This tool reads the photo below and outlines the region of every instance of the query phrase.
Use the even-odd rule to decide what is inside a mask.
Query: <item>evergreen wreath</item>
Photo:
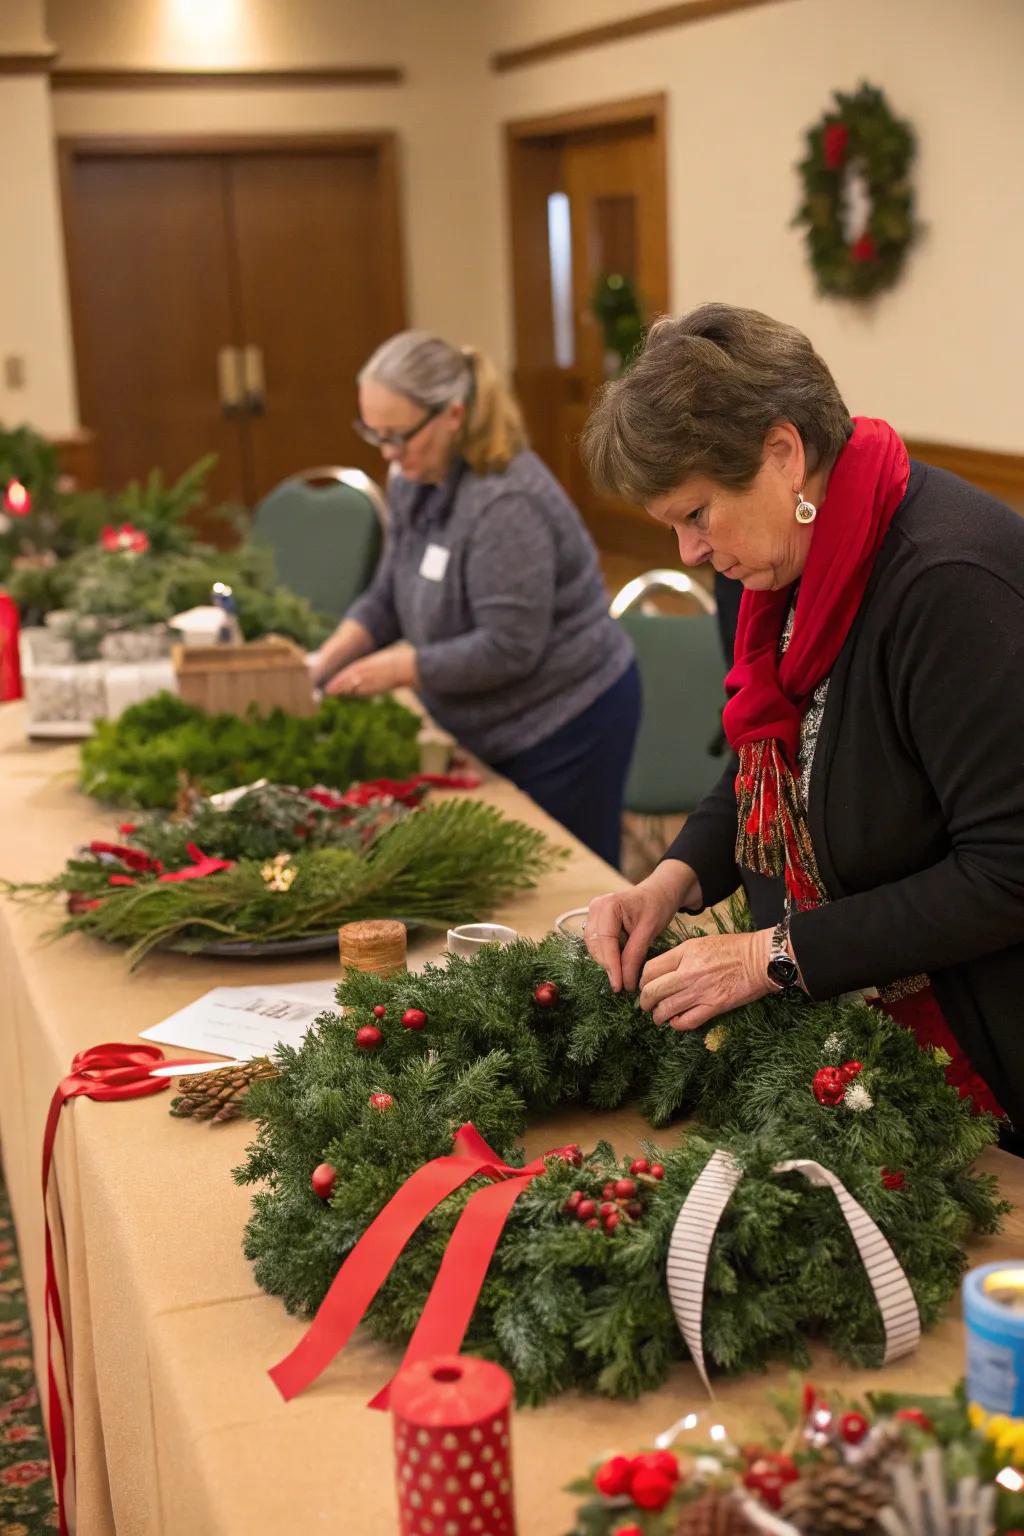
[[[964,1240],[997,1229],[1004,1210],[992,1177],[970,1171],[978,1154],[994,1140],[994,1121],[974,1114],[945,1079],[945,1062],[878,1010],[863,1004],[774,997],[740,1008],[704,1030],[682,1033],[653,1026],[628,994],[615,994],[579,941],[553,935],[391,978],[348,972],[337,992],[345,1013],[322,1015],[300,1048],[279,1050],[279,1077],[254,1083],[244,1103],[260,1129],[235,1179],[258,1185],[243,1245],[259,1284],[294,1312],[311,1315],[369,1224],[416,1168],[451,1151],[454,1130],[469,1120],[508,1165],[523,1165],[518,1140],[530,1118],[573,1104],[605,1111],[635,1099],[654,1127],[697,1109],[700,1123],[628,1163],[603,1141],[577,1160],[554,1156],[514,1203],[464,1341],[468,1352],[498,1360],[513,1374],[521,1400],[534,1403],[573,1386],[626,1397],[657,1386],[685,1352],[664,1282],[667,1247],[682,1202],[717,1145],[729,1148],[745,1170],[712,1247],[703,1314],[707,1360],[735,1373],[780,1355],[804,1366],[809,1334],[822,1337],[848,1361],[878,1365],[884,1334],[872,1291],[838,1207],[828,1192],[770,1172],[778,1160],[809,1156],[834,1172],[882,1228],[907,1274],[925,1327],[940,1318],[965,1267]],[[423,1307],[457,1217],[481,1181],[476,1178],[438,1205],[408,1243],[366,1317],[374,1336],[393,1345],[406,1341]],[[818,1084],[855,1071],[856,1081],[842,1103]]]
[[[910,248],[921,231],[914,218],[914,191],[909,177],[916,147],[912,126],[894,116],[881,90],[865,83],[852,95],[834,92],[835,105],[807,132],[807,153],[798,166],[803,186],[803,200],[792,222],[804,226],[807,251],[821,294],[864,299],[896,283]],[[866,226],[856,239],[850,240],[844,227],[844,210],[851,193],[851,177],[861,175],[871,204]]]
[[[308,789],[322,783],[342,785],[382,775],[408,776],[418,769],[420,718],[389,695],[368,699],[326,698],[312,717],[297,717],[276,709],[262,717],[254,708],[245,716],[206,713],[166,691],[123,711],[117,719],[96,721],[95,735],[81,746],[80,787],[91,796],[108,803],[146,808],[174,808],[185,786],[198,787],[207,794],[221,793],[258,778]]]

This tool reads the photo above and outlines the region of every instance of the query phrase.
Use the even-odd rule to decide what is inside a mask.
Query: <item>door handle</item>
[[[244,407],[250,414],[262,415],[265,408],[265,378],[263,356],[261,347],[249,343],[242,349],[243,401]]]
[[[243,388],[240,351],[233,346],[224,346],[219,349],[217,357],[218,391],[223,414],[229,416],[238,414],[243,408]]]

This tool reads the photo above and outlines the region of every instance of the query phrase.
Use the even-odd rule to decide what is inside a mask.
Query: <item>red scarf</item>
[[[793,589],[743,593],[733,666],[725,682],[731,696],[723,714],[729,742],[739,754],[737,862],[768,875],[784,875],[793,900],[801,907],[818,905],[827,898],[817,870],[799,790],[797,759],[801,721],[816,686],[829,674],[846,639],[866,589],[879,548],[907,488],[910,461],[904,443],[887,423],[869,418],[855,418],[854,433],[835,462],[818,516],[797,597],[790,643],[780,659],[779,644]]]

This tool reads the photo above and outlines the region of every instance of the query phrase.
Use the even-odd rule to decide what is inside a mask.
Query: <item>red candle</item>
[[[471,1357],[453,1355],[424,1360],[401,1371],[392,1384],[390,1398],[393,1416],[401,1536],[515,1536],[510,1439],[511,1378],[496,1364]]]

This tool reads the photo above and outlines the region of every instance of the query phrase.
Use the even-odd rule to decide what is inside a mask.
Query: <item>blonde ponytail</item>
[[[462,352],[472,372],[472,391],[467,401],[467,415],[460,448],[462,456],[477,475],[484,475],[503,472],[515,456],[529,445],[519,405],[489,357],[473,347],[463,347]]]

